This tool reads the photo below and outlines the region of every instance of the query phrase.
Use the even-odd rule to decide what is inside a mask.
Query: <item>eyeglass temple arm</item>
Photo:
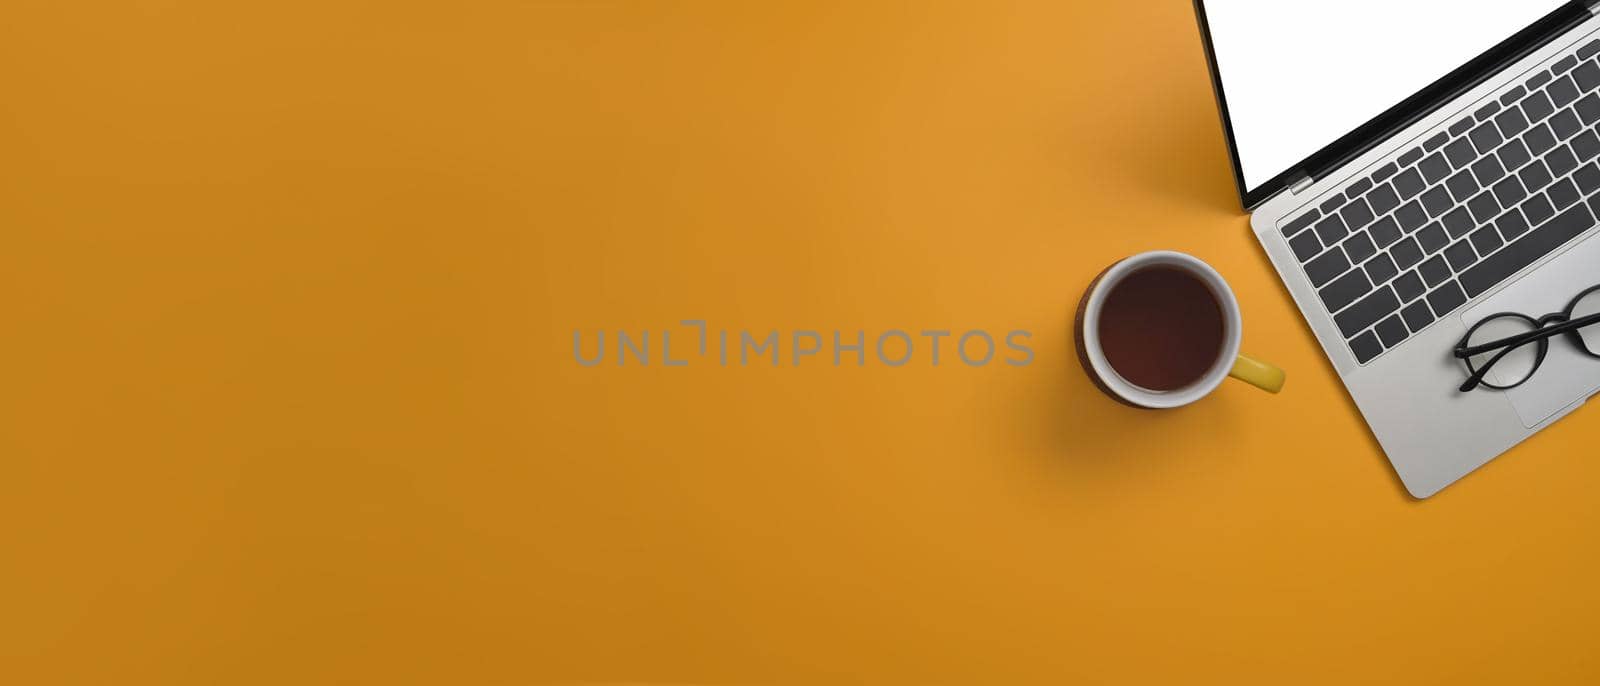
[[[1541,339],[1551,337],[1600,322],[1600,313],[1570,320],[1560,324],[1513,336],[1492,341],[1470,347],[1458,347],[1453,351],[1456,358],[1466,358],[1503,347],[1513,347]]]

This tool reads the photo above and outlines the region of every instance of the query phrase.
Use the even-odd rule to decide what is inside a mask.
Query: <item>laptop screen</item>
[[[1290,2],[1259,0],[1202,0],[1217,72],[1246,193],[1250,193],[1307,158],[1564,5],[1566,0],[1353,0],[1314,2]]]

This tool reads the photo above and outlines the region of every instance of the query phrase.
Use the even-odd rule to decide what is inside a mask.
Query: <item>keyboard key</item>
[[[1414,271],[1409,271],[1394,279],[1392,285],[1402,302],[1408,302],[1422,295],[1426,288],[1420,276]]]
[[[1499,97],[1499,101],[1501,105],[1509,106],[1525,96],[1526,92],[1523,86],[1519,85],[1508,90]]]
[[[1401,206],[1395,211],[1394,216],[1402,230],[1408,233],[1414,231],[1427,221],[1427,214],[1416,200]]]
[[[1490,224],[1479,229],[1471,234],[1470,239],[1475,250],[1481,255],[1486,255],[1490,254],[1504,243],[1496,228]]]
[[[1551,70],[1553,73],[1559,75],[1573,68],[1577,63],[1577,58],[1573,56],[1569,55],[1558,60],[1552,65]]]
[[[1375,284],[1385,283],[1392,279],[1398,274],[1398,270],[1390,257],[1385,254],[1378,254],[1367,261],[1364,266],[1368,279]]]
[[[1509,176],[1493,186],[1492,191],[1502,206],[1513,206],[1526,197],[1527,193],[1517,176]]]
[[[1385,317],[1399,309],[1400,303],[1391,288],[1384,285],[1334,316],[1336,324],[1345,336],[1352,336],[1371,326]]]
[[[1320,217],[1322,213],[1314,208],[1304,214],[1282,225],[1281,231],[1285,237],[1292,237],[1297,234],[1302,230],[1308,227]]]
[[[1527,193],[1535,193],[1543,189],[1553,178],[1543,163],[1535,160],[1519,171],[1518,176]]]
[[[1340,212],[1340,216],[1351,231],[1357,230],[1365,226],[1373,220],[1374,216],[1370,209],[1364,200],[1358,198],[1345,206]]]
[[[1564,176],[1578,166],[1576,157],[1568,146],[1562,145],[1547,153],[1543,159],[1552,175],[1557,178]]]
[[[1488,153],[1505,141],[1495,123],[1487,122],[1472,130],[1469,137],[1480,153]]]
[[[1375,254],[1376,248],[1372,240],[1365,231],[1353,233],[1342,245],[1352,264],[1358,264]]]
[[[1424,250],[1426,254],[1431,254],[1439,250],[1449,243],[1449,237],[1439,222],[1433,222],[1419,231],[1417,237],[1419,244]]]
[[[1488,186],[1503,178],[1506,172],[1497,156],[1491,155],[1483,158],[1473,164],[1471,170],[1478,183],[1484,186]],[[1501,147],[1502,150],[1513,145],[1521,145],[1516,141]]]
[[[1349,271],[1320,290],[1319,295],[1329,312],[1337,312],[1345,308],[1370,291],[1372,287],[1363,270],[1355,269]]]
[[[1423,252],[1416,239],[1408,236],[1396,243],[1390,250],[1390,255],[1399,269],[1408,269],[1420,262],[1423,256]]]
[[[1454,198],[1469,198],[1478,191],[1479,187],[1469,170],[1464,169],[1446,180],[1446,186]]]
[[[1377,324],[1374,329],[1382,342],[1386,347],[1391,348],[1403,341],[1409,336],[1409,332],[1399,314],[1393,314]]]
[[[1520,109],[1514,108],[1503,112],[1493,120],[1504,137],[1510,138],[1519,134],[1529,127],[1529,122]]]
[[[1460,238],[1475,228],[1477,224],[1465,207],[1457,207],[1440,218],[1441,222],[1452,238]]]
[[[1460,285],[1455,281],[1449,281],[1428,294],[1426,299],[1432,310],[1441,317],[1448,314],[1465,302],[1467,298]]]
[[[1571,139],[1569,146],[1580,161],[1588,161],[1600,154],[1600,137],[1592,130],[1585,130]]]
[[[1550,82],[1552,75],[1548,70],[1542,70],[1529,78],[1525,85],[1531,90],[1539,88]]]
[[[1451,137],[1457,137],[1461,136],[1472,129],[1475,125],[1475,122],[1470,116],[1454,123],[1448,128],[1448,132]]]
[[[1398,167],[1395,163],[1391,162],[1381,166],[1374,171],[1370,178],[1374,184],[1380,183],[1392,176],[1398,171]]]
[[[1391,185],[1386,183],[1375,188],[1367,195],[1366,199],[1373,212],[1379,216],[1386,214],[1400,204],[1399,198]]]
[[[1459,272],[1470,266],[1477,261],[1478,257],[1467,239],[1457,241],[1445,249],[1443,253],[1453,271]]]
[[[1579,60],[1586,59],[1600,52],[1600,39],[1595,39],[1582,47],[1575,53]]]
[[[1497,158],[1503,171],[1514,171],[1530,160],[1531,156],[1522,140],[1518,139],[1508,142],[1497,151]],[[1480,177],[1480,183],[1492,183]]]
[[[1556,107],[1564,107],[1574,101],[1578,96],[1579,91],[1569,76],[1562,76],[1551,83],[1546,89],[1546,93]]]
[[[1425,282],[1431,287],[1437,286],[1450,278],[1452,274],[1448,264],[1442,255],[1437,255],[1422,263],[1418,269]]]
[[[1413,333],[1419,332],[1434,321],[1434,317],[1425,300],[1419,300],[1403,309],[1401,314],[1407,325]]]
[[[1288,241],[1291,248],[1299,261],[1304,262],[1314,257],[1322,251],[1323,247],[1313,231],[1304,231]]]
[[[1305,270],[1308,277],[1314,286],[1321,287],[1349,269],[1350,265],[1343,251],[1335,247],[1328,250],[1305,265]]]
[[[1450,136],[1445,132],[1439,132],[1423,142],[1423,147],[1426,151],[1431,152],[1437,149],[1448,141]]]
[[[1523,136],[1522,140],[1532,155],[1540,155],[1554,146],[1557,141],[1553,133],[1547,124],[1541,123],[1533,128]]]
[[[1581,199],[1581,195],[1571,180],[1565,178],[1555,182],[1547,189],[1546,194],[1556,210],[1561,210],[1567,208]]]
[[[1477,121],[1482,122],[1486,121],[1501,109],[1501,104],[1497,101],[1490,101],[1478,109],[1474,113],[1474,117]]]
[[[1495,226],[1506,241],[1512,240],[1526,232],[1530,226],[1519,210],[1512,208],[1496,219]]]
[[[1556,113],[1547,121],[1558,140],[1564,140],[1581,130],[1582,126],[1573,110],[1569,108]]]
[[[1461,138],[1453,141],[1444,148],[1444,154],[1452,166],[1456,169],[1460,169],[1471,163],[1478,155],[1477,151],[1468,138]]]
[[[1432,217],[1437,217],[1450,209],[1454,206],[1454,200],[1443,186],[1436,186],[1423,194],[1421,199],[1424,207]]]
[[[1366,364],[1384,351],[1375,333],[1369,331],[1349,341],[1352,352],[1360,364]]]
[[[1401,199],[1408,200],[1414,197],[1427,186],[1419,172],[1415,169],[1407,169],[1395,177],[1392,184]]]
[[[1364,178],[1351,183],[1346,190],[1346,197],[1352,200],[1356,199],[1372,187],[1372,182],[1368,179]]]
[[[1549,219],[1555,214],[1554,207],[1544,195],[1540,194],[1532,197],[1520,205],[1520,209],[1529,222],[1531,226],[1537,226]]]
[[[1572,177],[1580,191],[1586,195],[1600,189],[1600,168],[1592,162],[1575,171]]]
[[[1591,91],[1600,85],[1600,69],[1593,61],[1585,61],[1572,71],[1572,76],[1581,90],[1586,91]]]
[[[1414,163],[1421,158],[1424,153],[1420,147],[1418,148],[1413,148],[1400,156],[1397,160],[1400,167],[1407,167]]]
[[[1332,245],[1336,243],[1349,233],[1348,229],[1341,218],[1337,215],[1330,215],[1315,224],[1315,231],[1324,245]]]
[[[1428,185],[1437,183],[1451,173],[1452,169],[1442,153],[1435,152],[1420,162],[1417,168],[1423,175]]]
[[[1554,106],[1543,92],[1535,92],[1524,99],[1521,104],[1524,114],[1530,122],[1540,122],[1554,112]]]
[[[1400,239],[1403,235],[1394,218],[1390,217],[1385,217],[1371,224],[1367,232],[1375,243],[1380,249],[1385,248]]]
[[[1500,213],[1501,207],[1495,199],[1492,192],[1486,190],[1469,200],[1467,206],[1476,222],[1480,224],[1488,222]]]
[[[1587,206],[1579,204],[1563,212],[1553,220],[1533,230],[1461,275],[1462,284],[1471,297],[1478,296],[1554,250],[1594,226],[1595,220]]]
[[[1579,103],[1571,107],[1578,112],[1578,119],[1585,124],[1592,124],[1600,120],[1600,95],[1590,93],[1577,102]]]

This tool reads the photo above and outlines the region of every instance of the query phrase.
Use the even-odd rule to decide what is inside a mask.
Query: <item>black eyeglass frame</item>
[[[1567,333],[1578,350],[1591,357],[1600,358],[1600,351],[1590,350],[1578,331],[1582,328],[1600,323],[1600,312],[1573,320],[1571,312],[1585,298],[1600,291],[1600,284],[1581,292],[1571,300],[1564,310],[1535,318],[1522,313],[1506,312],[1485,317],[1468,330],[1453,351],[1454,356],[1462,361],[1470,376],[1459,388],[1459,392],[1469,392],[1481,385],[1498,390],[1512,389],[1523,384],[1535,374],[1547,355],[1549,338]],[[1512,384],[1501,386],[1483,380],[1489,369],[1511,352],[1524,345],[1537,342],[1539,348],[1532,368],[1523,378]],[[1524,333],[1472,346],[1466,344],[1478,329],[1489,322],[1508,317],[1521,319],[1534,325],[1534,330]],[[1497,349],[1503,348],[1479,368],[1474,368],[1470,358]]]

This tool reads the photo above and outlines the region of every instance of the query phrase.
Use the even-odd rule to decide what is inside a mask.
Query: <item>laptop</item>
[[[1590,3],[1550,0],[1366,0],[1283,2],[1196,0],[1195,4],[1241,202],[1251,213],[1251,228],[1406,488],[1416,498],[1426,498],[1579,408],[1600,389],[1600,325],[1541,335],[1541,330],[1600,312],[1600,224],[1600,24]]]

